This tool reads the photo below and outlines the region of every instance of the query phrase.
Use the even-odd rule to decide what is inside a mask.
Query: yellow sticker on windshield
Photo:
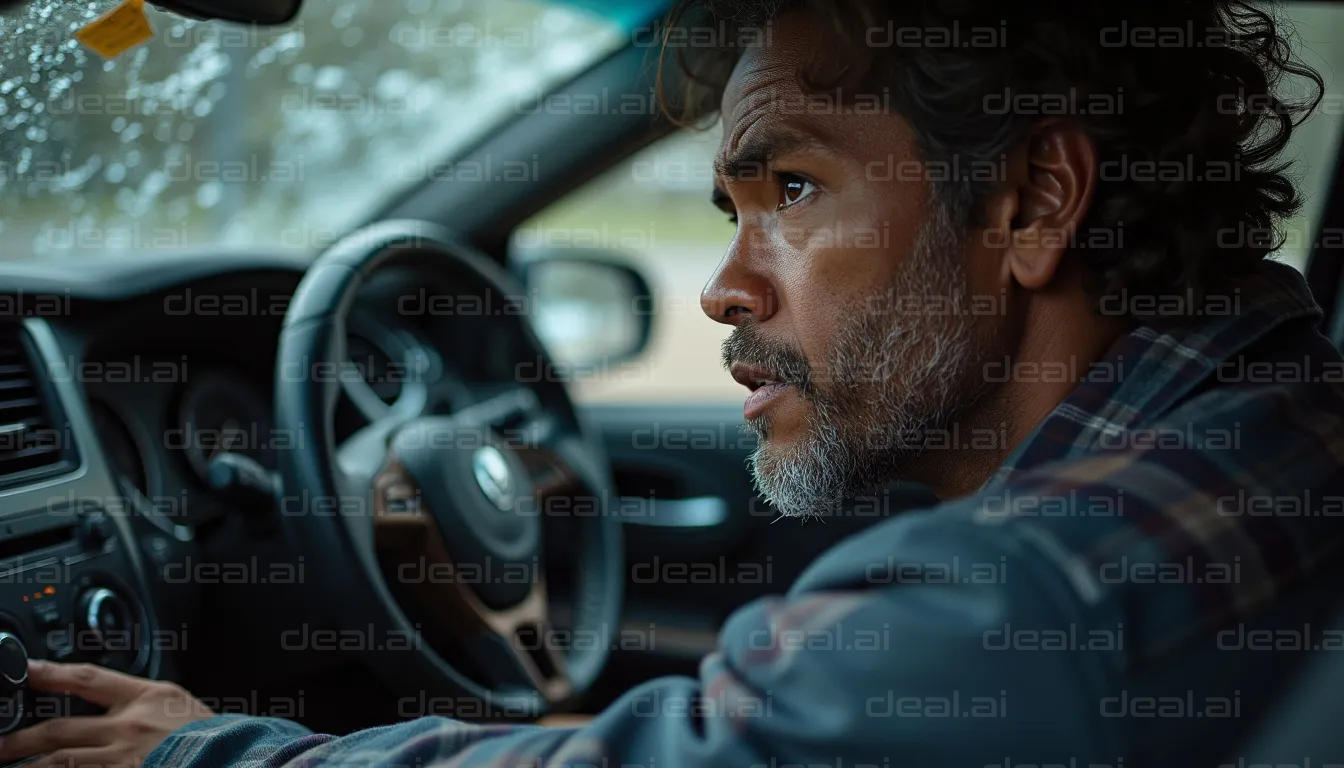
[[[89,23],[76,33],[76,39],[105,58],[110,59],[131,48],[147,41],[154,36],[144,10],[144,0],[124,0],[121,4]]]

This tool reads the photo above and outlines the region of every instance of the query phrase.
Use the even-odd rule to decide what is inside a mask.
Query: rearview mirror
[[[300,10],[302,0],[149,0],[150,4],[161,10],[193,18],[212,19],[260,25],[276,25],[290,22]]]
[[[589,366],[604,366],[630,358],[642,351],[648,342],[652,326],[651,291],[645,278],[632,267],[607,254],[533,257],[518,265],[533,306],[532,319],[535,330],[556,362]]]

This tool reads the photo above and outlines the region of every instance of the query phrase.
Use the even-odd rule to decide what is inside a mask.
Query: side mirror
[[[566,251],[532,256],[515,262],[515,267],[528,291],[533,308],[533,328],[557,363],[602,367],[634,357],[648,345],[652,329],[652,291],[643,275],[617,256],[603,252],[578,254]]]

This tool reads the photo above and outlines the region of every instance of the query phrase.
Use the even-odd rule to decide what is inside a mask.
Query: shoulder
[[[1201,629],[1253,614],[1314,574],[1315,567],[1344,544],[1344,402],[1340,387],[1319,381],[1211,389],[1190,399],[1161,419],[1096,438],[1095,444],[1074,457],[1041,465],[971,496],[925,510],[904,512],[846,541],[823,557],[800,581],[795,591],[844,585],[867,590],[949,578],[974,587],[976,578],[998,579],[989,588],[1000,592],[1037,591],[1035,598],[1071,604],[1082,620],[1112,626],[1128,617],[1147,637],[1134,637],[1134,649],[1163,647]]]

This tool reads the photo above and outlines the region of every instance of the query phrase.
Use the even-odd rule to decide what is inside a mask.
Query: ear
[[[999,218],[1009,233],[1002,263],[1003,277],[1029,290],[1039,290],[1049,285],[1055,275],[1074,235],[1089,210],[1097,181],[1096,149],[1092,141],[1078,125],[1060,121],[1039,124],[1010,157],[1005,195],[998,196],[990,212],[991,218]]]

